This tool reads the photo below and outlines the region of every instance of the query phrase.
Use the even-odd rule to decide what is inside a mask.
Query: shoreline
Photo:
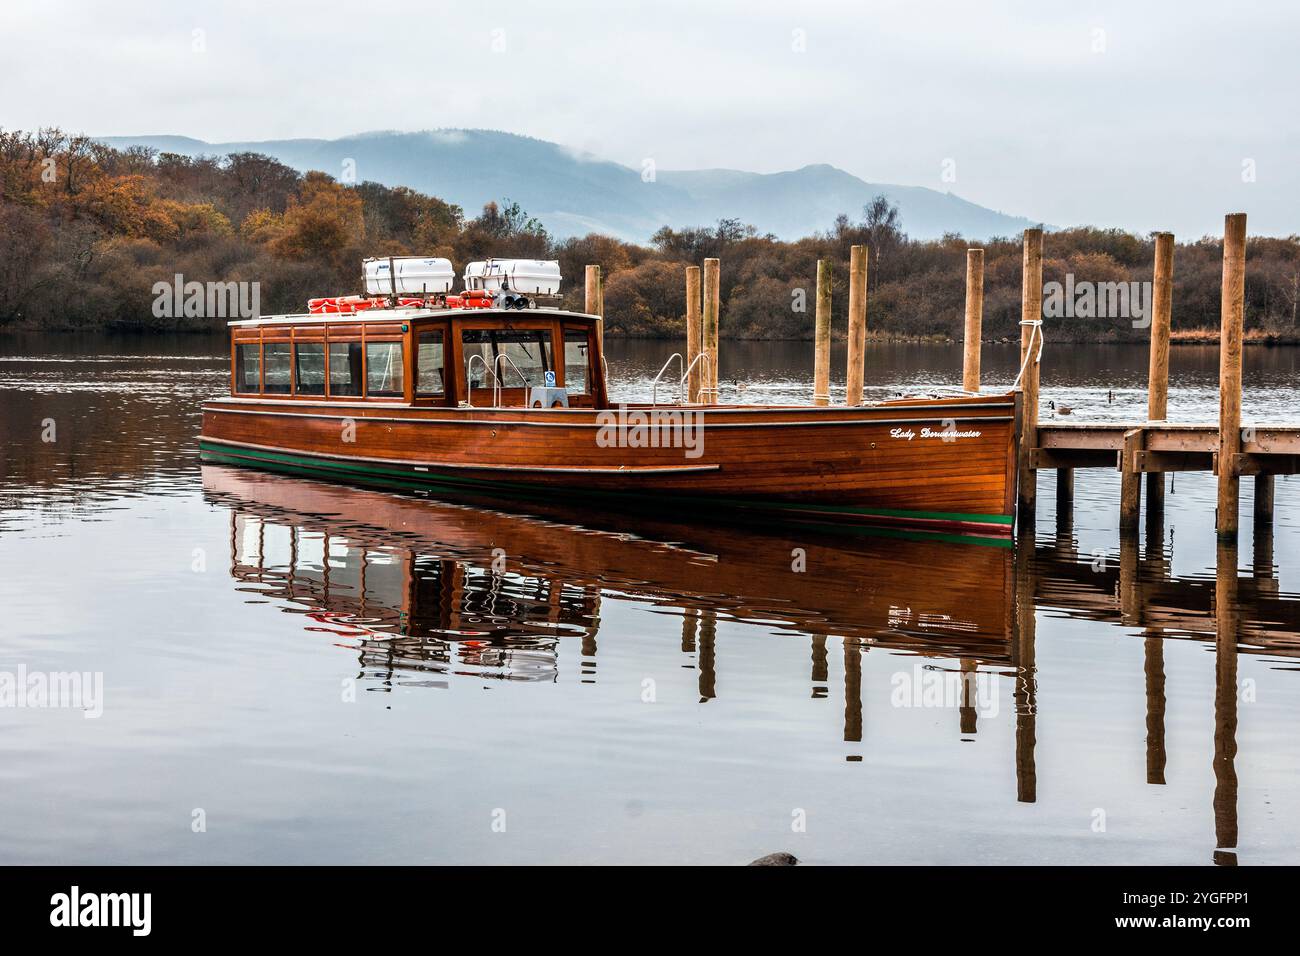
[[[81,335],[96,335],[141,338],[159,338],[177,336],[193,337],[227,335],[227,329],[224,325],[219,328],[185,328],[150,329],[130,326],[26,328],[22,327],[0,328],[0,339],[37,336],[70,337]],[[867,341],[875,344],[960,346],[964,342],[959,338],[942,335],[909,335],[868,330]],[[1278,347],[1300,346],[1300,329],[1290,333],[1268,332],[1256,329],[1244,331],[1243,345]],[[1170,346],[1218,346],[1221,337],[1217,330],[1191,329],[1171,331]],[[1148,339],[1053,337],[1048,340],[1061,344],[1148,347]],[[743,338],[724,335],[720,336],[722,342],[752,343],[813,343],[813,337],[784,338],[766,337]],[[685,334],[677,335],[638,335],[607,331],[606,338],[627,341],[676,341],[685,339]],[[1019,346],[1018,337],[982,338],[981,345]],[[833,336],[831,341],[834,346],[845,346],[848,336]]]

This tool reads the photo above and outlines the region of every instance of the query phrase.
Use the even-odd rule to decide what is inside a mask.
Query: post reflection
[[[580,680],[596,681],[601,604],[611,594],[644,600],[682,614],[680,651],[694,658],[701,703],[718,697],[718,619],[758,621],[808,636],[813,697],[831,696],[830,642],[841,642],[844,669],[845,741],[861,742],[861,658],[870,646],[881,645],[931,657],[961,657],[963,672],[1008,664],[1009,550],[894,537],[827,537],[824,531],[768,533],[620,519],[617,533],[566,523],[562,511],[529,518],[432,501],[209,466],[204,468],[205,495],[230,509],[230,573],[242,589],[285,603],[306,617],[308,630],[331,634],[358,651],[361,675],[383,683],[410,681],[415,674],[465,674],[512,680],[557,680],[566,638],[575,638]]]
[[[961,688],[948,732],[961,741],[978,739],[981,715],[974,677],[995,675],[1011,687],[1017,801],[1038,801],[1039,608],[1114,624],[1141,637],[1145,717],[1145,772],[1136,779],[1157,787],[1166,783],[1166,657],[1171,640],[1213,641],[1215,664],[1213,767],[1214,861],[1235,864],[1237,845],[1237,669],[1239,653],[1300,657],[1300,601],[1279,591],[1266,541],[1257,543],[1250,575],[1239,576],[1236,549],[1220,549],[1215,576],[1174,577],[1161,522],[1148,522],[1143,550],[1137,534],[1122,535],[1116,555],[1081,555],[1069,526],[1038,540],[1029,531],[1010,549],[891,537],[827,536],[824,531],[701,528],[623,516],[603,530],[594,517],[549,510],[531,517],[215,467],[204,467],[205,495],[230,511],[230,575],[243,592],[303,616],[303,627],[354,653],[366,689],[388,691],[400,686],[446,687],[452,678],[597,683],[602,649],[624,635],[601,632],[602,608],[627,599],[676,616],[669,652],[694,671],[700,705],[725,694],[719,671],[742,663],[744,639],[720,641],[719,624],[745,621],[805,642],[804,664],[787,675],[802,696],[843,698],[842,739],[853,762],[872,750],[863,701],[909,665],[866,669],[871,648],[913,657]]]
[[[1015,673],[1014,705],[1015,709],[1015,764],[1017,784],[1017,801],[1034,804],[1037,798],[1037,782],[1035,757],[1037,700],[1036,653],[1036,620],[1034,551],[1035,545],[1032,527],[1022,531],[1018,537],[1015,555],[1015,606],[1013,654]]]
[[[1238,843],[1238,783],[1235,764],[1237,748],[1237,648],[1240,613],[1238,601],[1239,581],[1237,570],[1238,556],[1236,543],[1220,543],[1216,554],[1215,607],[1216,649],[1215,666],[1214,805],[1216,849],[1213,861],[1220,865],[1236,865],[1236,850]]]

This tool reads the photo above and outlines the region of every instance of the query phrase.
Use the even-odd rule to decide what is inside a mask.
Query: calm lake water
[[[567,512],[522,514],[198,465],[199,402],[227,388],[225,339],[0,338],[0,673],[102,672],[102,712],[0,706],[0,863],[598,863],[741,863],[783,849],[810,863],[1263,864],[1300,863],[1300,481],[1278,478],[1275,532],[1256,541],[1250,530],[1251,481],[1243,481],[1241,546],[1216,579],[1212,476],[1184,472],[1173,483],[1163,524],[1120,546],[1117,473],[1078,471],[1073,519],[1057,521],[1053,473],[1042,474],[1036,537],[1014,549],[774,528],[755,531]],[[1144,418],[1146,354],[1142,349],[1047,344],[1042,399],[1074,407],[1074,420]],[[723,400],[810,400],[811,344],[722,344]],[[867,377],[873,398],[959,382],[959,347],[871,345]],[[1300,350],[1247,350],[1245,420],[1296,421]],[[1217,350],[1179,347],[1173,351],[1171,419],[1214,420]],[[673,343],[609,342],[614,397],[643,398]],[[985,348],[985,384],[1009,384],[1018,364],[1015,348]]]

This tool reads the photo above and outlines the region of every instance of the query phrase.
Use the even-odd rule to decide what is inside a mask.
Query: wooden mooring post
[[[853,406],[862,405],[865,374],[865,344],[866,340],[868,259],[866,246],[853,244],[850,251],[849,290],[848,307],[847,387],[846,404]]]
[[[1173,233],[1163,232],[1155,236],[1148,387],[1148,421],[1165,421],[1167,417],[1172,301],[1172,282],[1174,239]],[[1164,505],[1165,481],[1163,472],[1148,472],[1147,477],[1147,507],[1149,515],[1161,511]]]
[[[602,320],[597,323],[597,339],[601,354],[603,355],[603,290],[600,266],[590,264],[585,266],[585,295],[584,310],[587,314],[600,316]]]
[[[1042,253],[1043,231],[1036,228],[1025,230],[1023,244],[1021,335],[1021,351],[1023,378],[1021,385],[1023,399],[1018,471],[1018,515],[1027,528],[1035,523],[1036,496],[1036,473],[1032,452],[1038,446],[1039,354],[1041,348],[1042,294]]]
[[[718,350],[720,302],[720,260],[716,258],[705,258],[703,269],[703,297],[702,346],[708,353],[706,359],[701,363],[705,370],[701,400],[709,405],[718,403],[719,361]]]
[[[1225,217],[1221,303],[1219,443],[1217,462],[1218,483],[1216,529],[1221,540],[1235,540],[1238,531],[1239,511],[1239,478],[1237,457],[1241,452],[1241,407],[1246,221],[1245,213],[1235,213]]]
[[[831,325],[831,292],[832,266],[830,260],[818,260],[817,275],[815,321],[814,405],[825,406],[829,405],[830,339]]]
[[[963,370],[963,391],[974,394],[979,393],[980,385],[984,266],[984,250],[980,248],[968,248],[967,254]]]
[[[686,271],[686,320],[687,342],[686,366],[689,371],[687,378],[687,401],[693,403],[699,401],[703,362],[696,363],[702,347],[701,276],[701,269],[697,266],[687,266]]]

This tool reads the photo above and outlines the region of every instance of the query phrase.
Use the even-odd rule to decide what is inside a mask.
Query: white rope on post
[[[1018,374],[1012,386],[1012,391],[1021,388],[1023,379],[1031,361],[1036,363],[1040,361],[1043,350],[1044,340],[1042,332],[1042,319],[1020,320],[1020,326],[1032,326],[1031,338]],[[1037,354],[1034,354],[1034,341],[1037,337],[1038,345]]]

